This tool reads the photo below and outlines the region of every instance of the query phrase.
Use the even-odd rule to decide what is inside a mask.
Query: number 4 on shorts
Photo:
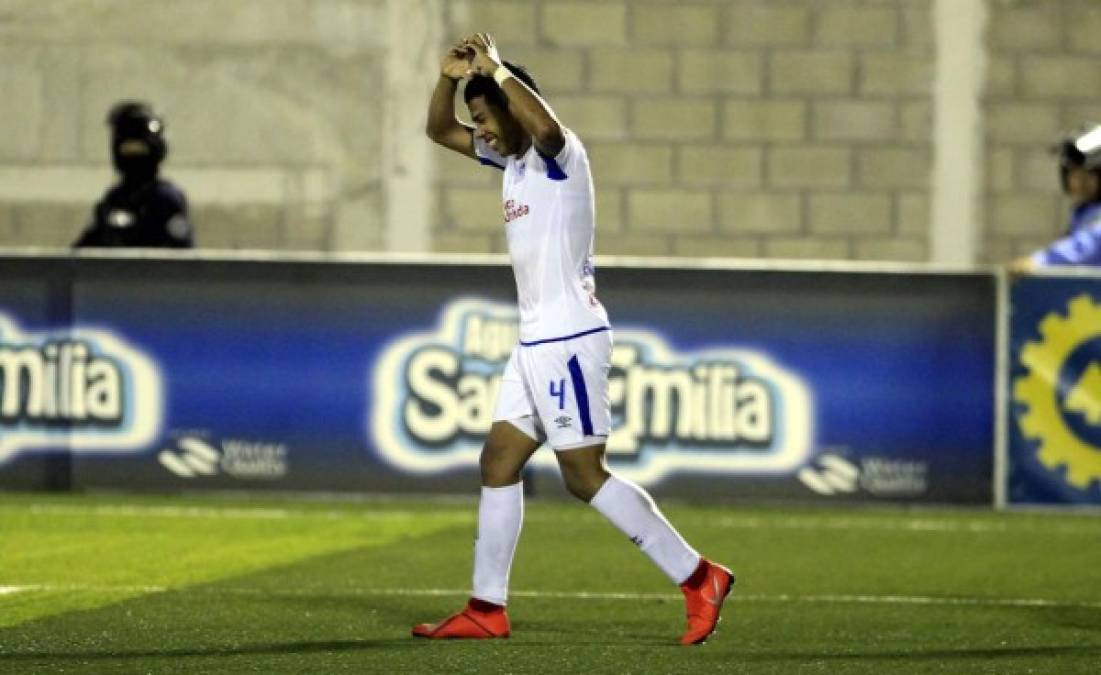
[[[557,381],[557,389],[555,380],[550,381],[549,392],[552,397],[557,397],[559,402],[559,409],[564,409],[565,401],[564,402],[565,394],[565,381],[564,378]]]

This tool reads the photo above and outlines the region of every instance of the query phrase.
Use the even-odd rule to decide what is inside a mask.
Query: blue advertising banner
[[[1006,502],[1013,505],[1081,504],[1101,505],[1101,276],[1021,277],[1013,280],[1010,287],[1010,388]]]
[[[413,263],[270,262],[162,259],[51,259],[4,265],[0,288],[13,289],[0,300],[0,373],[3,397],[0,425],[0,485],[18,486],[50,470],[35,464],[48,455],[69,457],[73,487],[138,489],[233,488],[383,492],[469,492],[478,486],[477,460],[505,363],[517,340],[514,289],[508,266]],[[601,298],[612,316],[615,337],[609,393],[615,427],[607,446],[611,468],[660,494],[690,498],[876,500],[987,503],[991,500],[995,320],[993,275],[609,267],[599,272]],[[531,481],[537,492],[561,493],[553,452],[543,448],[533,457]]]
[[[67,440],[56,423],[35,423],[30,420],[21,420],[25,394],[19,391],[19,379],[20,367],[32,354],[25,350],[28,341],[23,326],[67,328],[70,324],[69,299],[71,290],[63,270],[54,277],[42,275],[42,263],[26,263],[16,260],[0,268],[0,388],[0,487],[27,487],[49,489],[69,489],[71,474]],[[45,343],[42,335],[31,336],[30,342],[36,346]],[[42,432],[37,438],[28,431],[35,427]],[[41,404],[32,402],[31,409]],[[17,456],[20,461],[10,461]]]

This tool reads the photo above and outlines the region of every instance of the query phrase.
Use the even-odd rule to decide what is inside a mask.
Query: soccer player
[[[702,644],[715,629],[723,602],[735,580],[728,569],[703,558],[672,528],[643,488],[607,472],[604,447],[612,422],[607,387],[613,338],[605,309],[596,298],[592,257],[594,230],[593,186],[585,148],[576,135],[560,123],[525,70],[501,60],[491,36],[479,33],[456,44],[443,59],[439,78],[429,104],[427,133],[433,141],[503,173],[504,225],[518,293],[521,338],[506,365],[491,428],[479,458],[482,482],[475,547],[472,596],[464,609],[437,623],[414,626],[413,635],[426,638],[505,638],[511,633],[506,606],[509,573],[523,518],[521,470],[541,444],[548,441],[555,453],[568,491],[595,508],[628,536],[685,594],[688,623],[682,644]],[[464,95],[474,126],[457,121],[454,106],[458,80],[467,79]]]

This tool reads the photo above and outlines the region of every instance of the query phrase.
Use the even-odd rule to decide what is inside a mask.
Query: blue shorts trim
[[[573,355],[568,362],[568,365],[582,426],[582,431],[585,436],[593,436],[593,428],[584,378],[577,356]]]
[[[610,330],[610,326],[603,326],[570,335],[528,342],[520,341],[520,345],[525,347],[562,341]]]

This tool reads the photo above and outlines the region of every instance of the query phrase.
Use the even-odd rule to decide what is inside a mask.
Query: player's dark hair
[[[464,101],[468,104],[472,99],[480,96],[485,98],[488,103],[503,109],[507,109],[507,99],[497,83],[492,77],[480,76],[475,76],[468,81],[464,90]],[[504,61],[502,65],[515,77],[538,95],[540,92],[533,78],[523,66]]]

